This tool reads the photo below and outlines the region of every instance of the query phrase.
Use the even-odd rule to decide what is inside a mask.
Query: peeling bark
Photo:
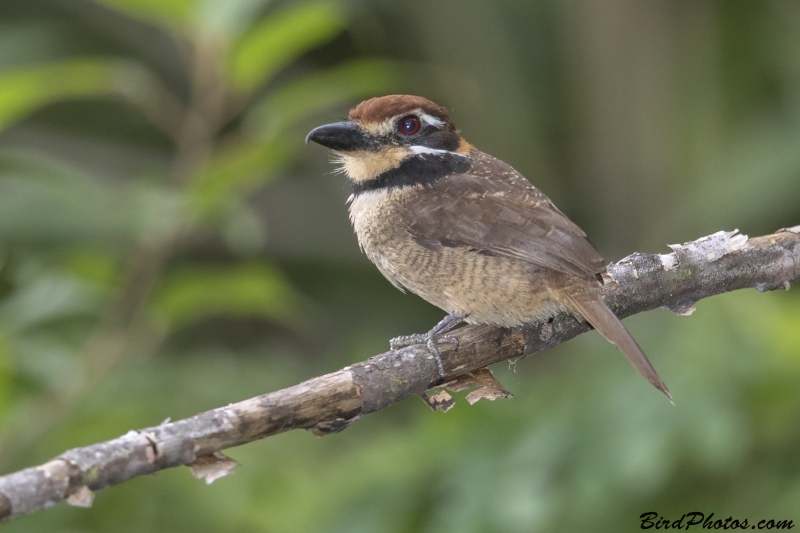
[[[92,502],[92,492],[170,467],[188,465],[207,482],[230,473],[235,464],[218,451],[293,429],[306,429],[319,436],[341,431],[358,418],[429,390],[438,381],[436,364],[423,346],[412,346],[395,351],[386,352],[338,371],[280,390],[199,414],[193,417],[128,433],[116,439],[68,451],[46,463],[0,477],[0,522],[52,506],[65,499],[72,505],[89,506]],[[749,287],[762,291],[788,288],[800,278],[800,225],[769,235],[752,239],[730,232],[721,232],[680,246],[673,245],[673,253],[660,255],[636,253],[610,265],[604,279],[604,300],[621,318],[663,306],[681,315],[690,314],[695,303],[704,297]],[[473,397],[503,397],[505,391],[487,379],[475,379],[487,365],[540,352],[591,329],[571,316],[561,316],[551,322],[508,329],[485,326],[464,326],[453,333],[461,342],[457,348],[446,345],[441,348],[447,382],[468,382],[455,378],[473,372],[472,382],[486,389]]]

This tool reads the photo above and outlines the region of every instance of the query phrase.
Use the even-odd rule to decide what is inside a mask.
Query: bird
[[[389,342],[392,349],[413,344],[425,344],[436,362],[440,383],[446,378],[438,344],[459,342],[447,333],[460,324],[489,324],[507,328],[548,321],[565,312],[588,323],[625,355],[634,368],[672,402],[672,395],[636,341],[614,313],[605,304],[601,295],[605,263],[584,232],[555,206],[551,200],[508,164],[479,150],[463,139],[444,107],[418,95],[388,95],[365,100],[350,110],[347,120],[312,128],[305,139],[334,151],[334,161],[350,183],[349,214],[360,248],[395,287],[409,290],[448,313],[446,317],[427,333],[397,337]]]

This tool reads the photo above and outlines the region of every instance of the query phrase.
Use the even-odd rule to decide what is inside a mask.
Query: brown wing
[[[452,175],[437,180],[427,192],[414,198],[409,206],[414,222],[408,227],[418,243],[429,248],[465,246],[485,254],[507,256],[561,272],[591,277],[606,270],[602,257],[586,239],[585,233],[554,206],[548,198],[508,165],[483,153],[473,152],[473,167],[468,173]]]

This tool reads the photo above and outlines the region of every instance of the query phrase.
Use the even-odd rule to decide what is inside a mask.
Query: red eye
[[[408,136],[416,134],[420,129],[420,122],[419,118],[413,115],[409,115],[400,119],[398,122],[397,128],[400,133]]]

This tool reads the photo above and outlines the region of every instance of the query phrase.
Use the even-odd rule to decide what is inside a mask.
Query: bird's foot
[[[390,340],[390,348],[393,350],[403,347],[412,345],[425,344],[428,350],[432,355],[437,366],[438,373],[440,380],[444,380],[445,375],[440,353],[437,344],[442,343],[450,343],[458,346],[458,341],[455,337],[443,335],[435,335],[432,330],[425,334],[415,334],[397,337]]]
[[[440,382],[444,380],[445,376],[444,369],[438,347],[438,344],[443,343],[455,344],[457,349],[459,343],[458,339],[444,334],[451,330],[466,318],[468,313],[460,312],[453,312],[448,315],[428,332],[424,334],[415,334],[397,337],[390,340],[390,347],[393,351],[401,347],[419,344],[425,344],[428,350],[433,357],[437,367]]]

